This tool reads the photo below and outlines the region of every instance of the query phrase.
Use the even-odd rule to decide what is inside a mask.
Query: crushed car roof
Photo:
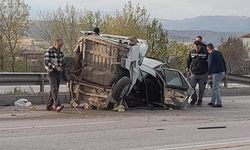
[[[146,66],[153,69],[163,64],[164,62],[160,60],[155,59],[146,57],[146,58],[143,59],[142,65]]]
[[[166,63],[163,62],[163,61],[152,58],[150,58],[144,57],[142,64],[140,67],[140,70],[145,72],[148,73],[154,77],[156,77],[156,75],[155,68],[156,68]]]

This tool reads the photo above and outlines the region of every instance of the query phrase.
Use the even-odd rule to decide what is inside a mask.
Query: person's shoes
[[[194,105],[196,101],[197,100],[193,100],[189,103],[192,105]]]
[[[202,104],[202,99],[198,99],[197,106],[201,106]]]
[[[58,112],[60,112],[64,107],[64,105],[60,106],[57,106],[55,110]]]
[[[222,107],[222,104],[215,104],[210,106],[220,108]]]
[[[120,112],[125,112],[125,107],[123,105],[119,105],[112,110]]]
[[[202,101],[199,102],[198,100],[197,105],[198,106],[202,106]]]
[[[209,102],[209,103],[207,104],[211,106],[215,104],[213,102]]]
[[[54,108],[52,107],[46,107],[47,111],[54,111]]]
[[[118,112],[125,112],[125,107],[122,105],[120,105],[119,109],[118,107]]]

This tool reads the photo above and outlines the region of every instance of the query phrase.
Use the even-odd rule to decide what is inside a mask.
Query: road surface
[[[12,107],[0,107],[0,149],[9,150],[30,150],[37,149],[46,150],[50,149],[67,150],[116,150],[120,149],[131,150],[149,150],[153,149],[160,150],[173,150],[177,149],[190,150],[208,150],[212,149],[240,150],[250,149],[250,96],[241,96],[237,97],[224,97],[223,108],[212,108],[206,105],[210,98],[205,98],[203,107],[190,107],[185,110],[130,110],[124,113],[120,113],[109,111],[86,111],[79,115],[72,108],[68,107],[60,113],[50,112],[45,111],[44,106],[37,106],[37,111],[33,111]],[[217,129],[197,129],[201,127],[222,127]]]

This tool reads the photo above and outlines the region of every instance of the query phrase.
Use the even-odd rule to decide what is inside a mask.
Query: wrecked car
[[[74,51],[75,57],[65,57],[64,73],[64,77],[68,84],[70,95],[70,102],[73,107],[80,107],[86,109],[111,109],[119,111],[124,111],[129,108],[134,107],[148,108],[150,109],[157,108],[166,109],[171,107],[176,108],[185,108],[193,91],[189,83],[180,71],[170,68],[167,64],[160,60],[146,57],[148,46],[146,41],[141,39],[137,39],[134,37],[127,37],[103,34],[101,35],[96,35],[89,32],[83,32],[77,43],[77,45]]]

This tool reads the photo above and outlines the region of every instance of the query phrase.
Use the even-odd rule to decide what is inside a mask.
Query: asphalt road
[[[240,97],[224,97],[223,108],[212,108],[205,105],[209,99],[205,99],[203,107],[190,107],[185,110],[130,110],[124,113],[120,113],[109,111],[86,111],[79,115],[72,108],[68,107],[60,113],[50,112],[45,111],[43,106],[37,106],[37,111],[33,111],[12,107],[0,107],[0,149],[7,150],[28,150],[39,149],[46,150],[50,149],[67,150],[116,150],[120,149],[137,150],[149,150],[154,149],[161,150],[183,149],[187,150],[214,149],[233,150],[250,149],[250,96],[244,96]],[[217,129],[197,129],[201,127],[225,127]]]

